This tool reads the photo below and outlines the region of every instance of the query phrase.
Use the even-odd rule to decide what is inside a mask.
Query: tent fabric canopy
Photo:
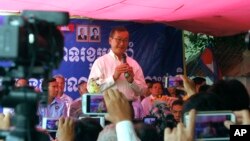
[[[23,10],[38,10],[61,11],[69,11],[71,16],[76,16],[93,19],[112,20],[119,20],[143,22],[160,22],[182,29],[197,33],[203,33],[215,36],[223,36],[232,35],[248,31],[250,28],[250,0],[209,0],[211,1],[203,0],[81,0],[59,0],[61,1],[53,0],[0,0],[0,11],[13,11],[20,12]]]

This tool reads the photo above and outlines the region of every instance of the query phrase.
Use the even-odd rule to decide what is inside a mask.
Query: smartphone
[[[53,118],[43,117],[42,122],[42,128],[45,129],[50,132],[56,132],[58,128],[58,120],[60,119],[56,118]]]
[[[178,76],[169,76],[167,81],[168,83],[167,82],[168,86],[169,87],[178,87],[183,86],[183,80]]]
[[[224,126],[224,121],[227,120],[234,122],[236,121],[236,118],[232,111],[201,111],[203,112],[198,112],[196,113],[195,128],[195,140],[198,141],[215,141],[229,140],[230,138],[229,130]],[[185,113],[184,116],[184,124],[187,125],[189,121],[189,117],[188,113]]]
[[[147,116],[143,118],[143,122],[146,124],[151,125],[156,125],[157,121],[157,117],[151,116]]]
[[[84,114],[89,115],[104,115],[108,112],[107,111],[104,99],[103,94],[84,94],[82,97],[82,110]]]
[[[93,117],[79,117],[79,119],[86,118],[91,118],[95,120],[99,123],[100,123],[100,124],[103,128],[105,125],[105,118],[101,116],[95,116]]]

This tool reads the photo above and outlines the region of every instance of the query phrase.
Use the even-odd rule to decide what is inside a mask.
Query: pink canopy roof
[[[161,22],[182,29],[188,30],[194,32],[199,32],[217,36],[222,36],[231,35],[244,32],[250,29],[250,0],[0,0],[0,10],[14,11],[31,10],[44,10],[69,11],[71,16],[77,16],[94,19],[117,20],[135,21],[144,22]]]

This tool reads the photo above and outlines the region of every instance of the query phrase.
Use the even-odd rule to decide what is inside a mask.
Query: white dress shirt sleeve
[[[146,91],[147,90],[147,86],[145,82],[145,80],[142,69],[141,68],[137,62],[132,60],[129,62],[134,65],[131,66],[133,66],[134,76],[134,80],[131,84],[130,82],[130,86],[138,97],[138,95],[143,95]]]
[[[111,87],[115,84],[115,82],[113,78],[113,75],[111,74],[110,73],[108,77],[103,76],[103,71],[107,71],[105,70],[109,67],[103,65],[102,61],[104,60],[97,59],[94,63],[92,67],[89,75],[88,80],[87,86],[91,85],[90,84],[91,78],[95,78],[94,79],[98,78],[98,81],[100,85],[100,90],[101,92]],[[89,89],[89,87],[86,88]]]
[[[131,121],[126,120],[124,121],[118,122],[116,125],[116,129],[117,137],[118,141],[140,141],[140,138],[139,140],[135,132],[133,125]]]

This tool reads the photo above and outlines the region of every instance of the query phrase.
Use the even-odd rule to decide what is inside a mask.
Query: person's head
[[[152,83],[152,87],[150,89],[151,95],[155,97],[160,96],[163,94],[163,86],[161,82],[159,81],[155,81]]]
[[[58,96],[57,94],[58,97],[62,96],[64,92],[65,82],[65,78],[61,75],[55,75],[54,78],[55,78],[57,83],[58,83]]]
[[[159,135],[155,126],[145,124],[142,122],[134,124],[135,130],[135,131],[137,135],[141,141],[156,141],[160,140]]]
[[[116,27],[112,29],[109,36],[109,43],[111,47],[111,49],[114,53],[114,54],[120,58],[122,57],[122,56],[125,52],[128,46],[129,38],[129,34],[128,30],[124,27]]]
[[[87,86],[87,82],[85,81],[81,81],[78,85],[78,91],[81,96],[86,93],[88,93]]]
[[[208,91],[216,94],[220,97],[221,101],[227,110],[237,110],[248,109],[249,107],[249,96],[247,90],[243,84],[239,81],[235,79],[231,80],[220,80],[210,87]]]
[[[172,97],[176,97],[177,96],[177,92],[176,87],[169,87],[167,88],[168,94],[168,95]]]
[[[118,140],[117,137],[115,126],[115,124],[110,124],[106,126],[105,126],[101,132],[99,134],[97,141],[116,141]]]
[[[44,79],[42,83],[42,88],[43,92],[48,92],[48,97],[55,98],[57,96],[58,90],[58,85],[55,78],[51,78],[47,79]]]
[[[80,28],[80,35],[85,35],[85,29],[84,28]]]
[[[198,92],[205,92],[212,86],[205,84],[201,86],[200,85]]]
[[[201,86],[206,84],[206,79],[202,77],[196,77],[192,79],[194,83],[196,88],[196,92],[198,92],[200,87]]]
[[[222,110],[226,110],[221,102],[221,97],[214,93],[201,92],[193,95],[186,101],[185,102],[183,106],[183,111],[182,113],[188,112],[192,109],[194,109],[198,111],[213,111]],[[227,110],[229,110],[228,108]]]
[[[101,127],[100,123],[95,120],[96,119],[90,118],[83,118],[81,119],[76,121],[75,126],[75,136],[74,141],[96,141],[98,137],[99,134],[103,128]]]
[[[184,102],[181,100],[175,100],[172,104],[171,108],[171,112],[174,116],[174,119],[178,122],[180,122],[182,116],[183,104]]]
[[[98,35],[98,31],[97,28],[94,28],[92,29],[93,35]]]
[[[23,87],[28,86],[28,80],[24,78],[21,78],[17,79],[15,83],[15,87],[20,88],[18,87]]]

